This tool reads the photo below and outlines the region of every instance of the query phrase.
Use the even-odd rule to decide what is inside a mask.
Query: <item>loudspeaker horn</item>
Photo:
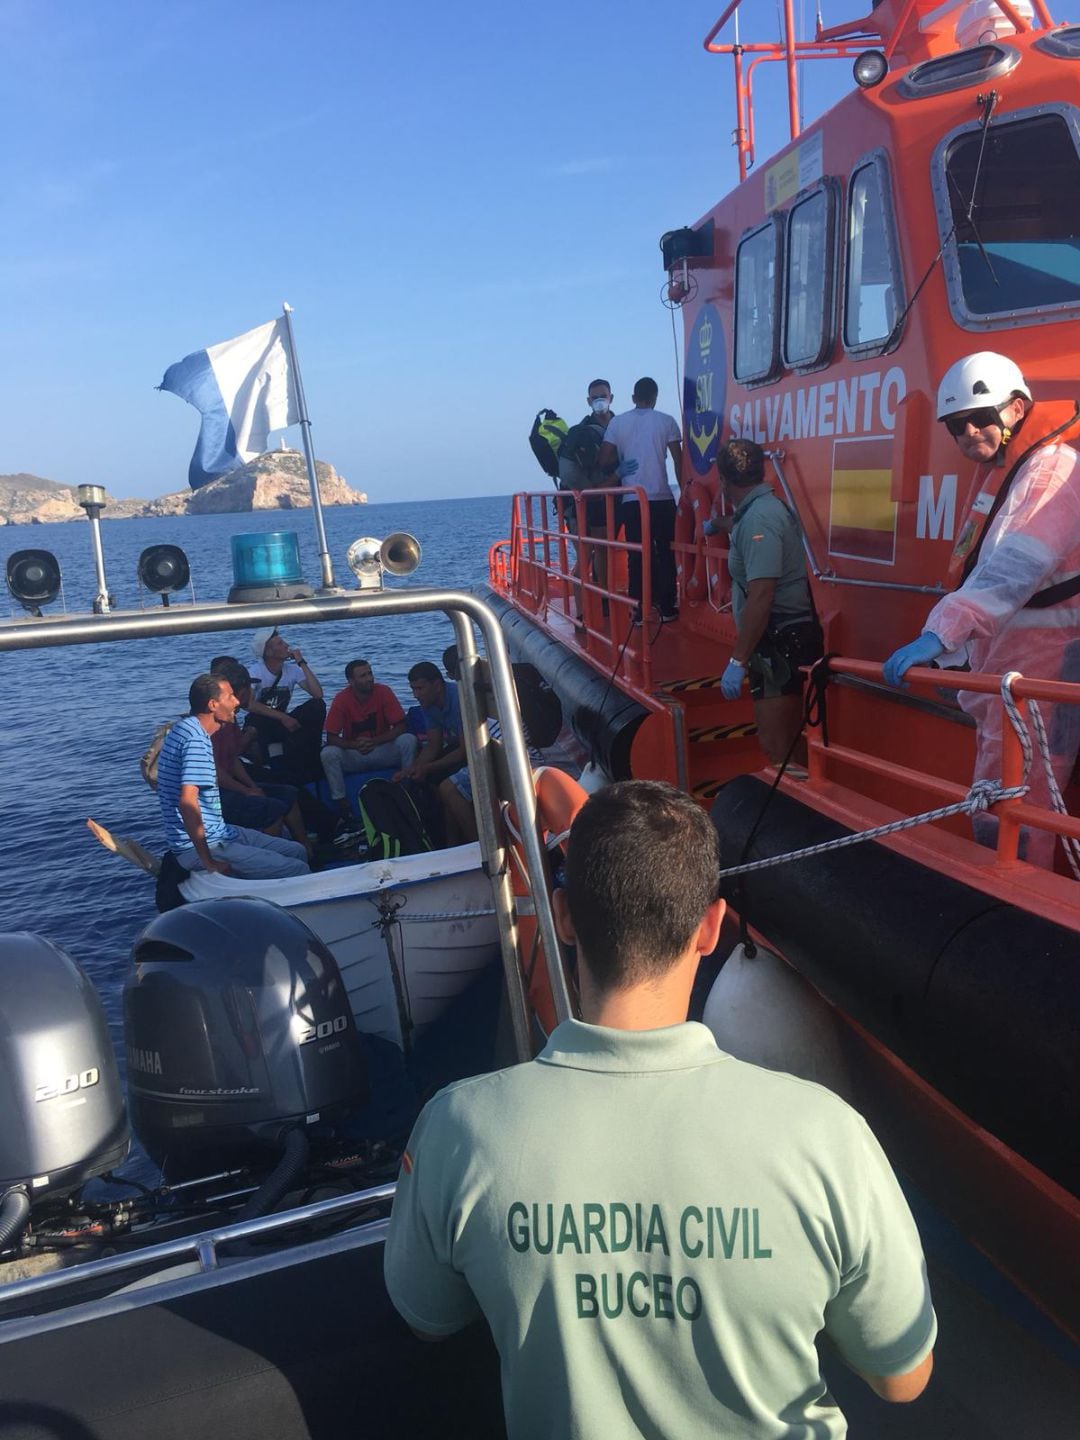
[[[385,571],[396,576],[403,576],[411,574],[419,567],[422,557],[422,548],[417,539],[406,532],[394,532],[382,541],[380,548],[380,560]]]

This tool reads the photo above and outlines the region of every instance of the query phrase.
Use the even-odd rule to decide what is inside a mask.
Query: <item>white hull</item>
[[[327,944],[340,967],[358,1028],[404,1049],[419,1037],[500,952],[490,883],[480,868],[480,847],[475,844],[389,861],[377,861],[289,879],[254,881],[196,872],[181,886],[185,898],[192,901],[245,895],[268,899],[293,913]]]

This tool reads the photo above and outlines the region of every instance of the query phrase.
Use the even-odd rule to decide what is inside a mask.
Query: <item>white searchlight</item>
[[[406,532],[395,532],[381,541],[373,537],[363,537],[353,542],[346,555],[346,562],[358,581],[358,590],[382,589],[384,572],[391,575],[404,576],[411,574],[419,567],[423,551],[417,539]]]

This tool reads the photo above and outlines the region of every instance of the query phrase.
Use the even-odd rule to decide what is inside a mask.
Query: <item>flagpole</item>
[[[292,308],[287,302],[283,303],[290,362],[295,379],[298,410],[318,541],[322,574],[322,593],[339,593],[335,584],[326,535],[311,434],[311,423],[307,413],[306,403],[300,369],[298,363],[291,321]]]

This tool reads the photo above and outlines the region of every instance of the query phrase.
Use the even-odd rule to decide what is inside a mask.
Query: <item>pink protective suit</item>
[[[935,605],[925,624],[951,652],[966,648],[972,670],[996,674],[1016,670],[1030,678],[1080,682],[1080,594],[1043,609],[1023,608],[1036,593],[1080,574],[1080,456],[1069,444],[1050,443],[1035,451],[1016,473],[1006,499],[987,532],[977,562],[962,585]],[[978,736],[974,778],[1001,778],[1002,714],[1000,699],[961,691],[959,704],[977,720]],[[1064,792],[1080,749],[1080,705],[1040,706],[1046,724],[1058,782]],[[1051,867],[1056,838],[1048,832],[1024,830],[1021,837],[1022,854],[1033,863]],[[1048,807],[1050,797],[1038,751],[1029,778],[1029,802]],[[976,838],[991,845],[996,839],[996,819],[980,816],[975,823]]]

